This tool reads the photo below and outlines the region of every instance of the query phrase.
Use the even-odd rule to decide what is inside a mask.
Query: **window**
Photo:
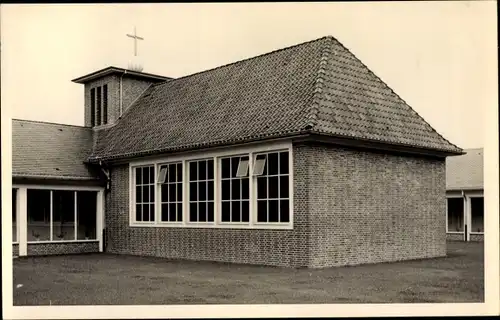
[[[254,174],[256,180],[257,200],[257,223],[287,223],[290,221],[289,198],[289,180],[288,151],[282,152],[275,152],[264,154],[258,154],[255,159]]]
[[[448,232],[463,232],[464,224],[464,201],[461,197],[459,198],[447,198],[447,200]]]
[[[97,87],[96,104],[96,124],[97,126],[101,125],[101,116],[102,106],[101,102],[102,100],[101,91],[101,87]]]
[[[248,170],[249,156],[237,156],[233,157],[221,158],[220,173],[221,171],[221,222],[249,222],[249,185]]]
[[[91,126],[93,127],[95,126],[96,108],[96,104],[95,98],[96,100],[95,93],[95,88],[92,88],[90,92],[91,113],[90,117],[91,121]]]
[[[188,162],[189,168],[189,222],[214,222],[214,159],[209,160],[200,160],[192,161]]]
[[[97,240],[97,235],[96,229],[97,221],[97,191],[52,190],[27,189],[27,195],[28,241],[64,241],[87,240]]]
[[[470,197],[471,203],[471,228],[470,232],[484,233],[484,198],[482,197],[472,197],[471,199]]]
[[[12,239],[13,242],[17,242],[18,237],[17,218],[17,189],[13,188],[12,191]]]
[[[107,85],[104,85],[103,88],[103,98],[102,96],[103,102],[103,111],[102,109],[103,117],[103,124],[107,124],[108,118],[107,112],[108,106],[108,98],[107,89]]]
[[[155,197],[154,174],[155,170],[154,166],[135,167],[135,222],[145,222],[154,221],[154,205]]]
[[[158,183],[160,184],[160,188],[161,200],[160,198],[161,206],[160,216],[162,222],[182,222],[182,204],[183,194],[182,190],[183,186],[182,181],[182,163],[174,163],[160,166],[160,170],[158,176]]]

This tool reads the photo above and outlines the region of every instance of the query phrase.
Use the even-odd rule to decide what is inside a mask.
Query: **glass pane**
[[[208,181],[207,184],[208,188],[207,193],[207,200],[214,200],[214,181]]]
[[[260,222],[267,222],[267,201],[265,200],[260,200],[258,201],[257,202],[257,221]]]
[[[50,190],[43,190],[27,189],[27,233],[28,241],[37,241],[50,240]]]
[[[149,204],[142,204],[142,221],[146,221],[144,222],[150,221],[149,218]]]
[[[232,191],[231,196],[231,200],[240,199],[240,183],[242,183],[238,180],[232,180],[232,185],[231,187]]]
[[[271,153],[269,154],[268,155],[268,159],[267,164],[268,162],[268,175],[274,175],[278,174],[278,153]]]
[[[258,199],[266,199],[267,197],[267,177],[258,177],[257,180],[257,195]]]
[[[182,183],[178,183],[176,184],[177,200],[178,202],[182,202]]]
[[[269,200],[269,222],[279,222],[279,215],[278,200]]]
[[[268,187],[269,189],[269,198],[278,198],[278,177],[274,176],[275,177],[271,177],[267,178],[269,179]]]
[[[484,198],[474,197],[476,198],[471,198],[471,232],[484,232]]]
[[[157,182],[160,183],[165,183],[167,181],[168,171],[168,167],[164,166],[163,167],[162,166],[158,175],[158,179]]]
[[[75,191],[57,190],[53,190],[53,236],[52,240],[56,241],[63,240],[75,240]]]
[[[197,222],[197,203],[190,203],[189,209],[190,207],[189,217],[189,221],[193,222]]]
[[[142,188],[141,186],[137,186],[136,189],[136,203],[138,203],[142,202]]]
[[[167,204],[162,204],[161,207],[161,221],[169,221],[169,205]]]
[[[179,163],[176,165],[177,167],[176,171],[177,175],[177,180],[178,182],[182,182],[183,181],[182,176],[182,163]]]
[[[260,175],[266,174],[265,171],[266,164],[264,163],[266,162],[265,159],[257,159],[254,164],[253,175],[259,176]]]
[[[97,192],[91,191],[77,191],[77,240],[97,239],[96,228],[97,212],[96,214],[97,206]]]
[[[248,178],[244,178],[241,180],[242,186],[242,199],[249,199],[249,180]]]
[[[233,201],[231,205],[232,206],[232,210],[231,215],[232,222],[241,222],[240,203],[236,201]]]
[[[176,184],[170,184],[169,187],[169,202],[175,202],[177,198],[177,195]]]
[[[155,212],[154,203],[150,203],[152,204],[149,204],[149,221],[155,221]]]
[[[207,203],[208,209],[207,207],[208,213],[208,222],[213,222],[214,220],[214,204],[213,202],[209,202]]]
[[[154,181],[154,173],[155,171],[153,166],[149,167],[149,179],[147,183],[152,184],[150,183],[154,183],[155,179]]]
[[[199,205],[199,221],[202,222],[206,222],[207,220],[207,206],[205,202],[201,202],[197,205]]]
[[[231,181],[229,180],[222,180],[221,183],[221,199],[224,200],[230,200],[230,187]]]
[[[142,202],[149,202],[150,200],[150,198],[149,185],[148,185],[140,187],[142,188]]]
[[[226,201],[223,201],[222,204],[221,221],[224,222],[229,222],[231,221],[230,218],[231,217],[230,212],[230,202]]]
[[[198,173],[198,179],[201,180],[206,180],[207,178],[207,165],[206,161],[201,161],[199,162]]]
[[[282,176],[278,179],[280,180],[280,186],[279,188],[280,192],[280,198],[288,198],[289,196],[289,176]]]
[[[13,235],[12,241],[15,242],[17,241],[17,212],[16,208],[17,204],[17,189],[13,188],[12,191],[12,237]]]
[[[280,164],[280,173],[283,174],[288,174],[289,172],[289,161],[288,152],[281,152],[279,156]]]
[[[205,201],[207,198],[207,182],[198,182],[199,198],[200,201]]]
[[[224,178],[229,178],[230,176],[230,158],[224,158],[222,159],[221,160],[221,177]]]
[[[142,206],[141,204],[137,204],[136,207],[136,221],[142,221]]]
[[[177,203],[177,221],[181,222],[182,220],[183,222],[182,207],[182,203]]]
[[[207,164],[208,168],[207,167],[208,171],[208,176],[207,178],[211,180],[214,179],[214,162],[213,160],[209,160]]]
[[[249,222],[249,201],[244,201],[241,203],[242,209],[241,207],[242,213],[242,221],[245,222]]]
[[[169,201],[168,196],[168,184],[164,184],[160,186],[161,198],[161,202],[167,202]]]
[[[236,177],[236,175],[239,163],[239,157],[234,157],[232,158],[231,159],[231,177]]]
[[[170,203],[169,206],[169,221],[171,222],[175,222],[177,219],[177,212],[176,214],[177,205],[172,203]]]
[[[175,182],[177,175],[176,164],[169,164],[168,169],[168,182]]]
[[[190,185],[189,191],[190,195],[189,197],[190,201],[196,201],[198,199],[197,188],[197,183],[195,182],[191,182]]]
[[[155,198],[154,193],[155,190],[154,185],[150,185],[152,186],[149,186],[149,196],[150,202],[155,202]]]
[[[142,184],[142,167],[139,167],[135,169],[136,175],[136,185],[138,185]]]
[[[248,175],[248,167],[249,163],[248,160],[240,160],[238,168],[236,175],[238,177],[244,177]]]
[[[463,199],[461,198],[448,198],[448,231],[453,232],[459,232],[463,231],[464,220],[463,219],[464,214]]]
[[[280,222],[289,222],[289,200],[281,200],[280,203]]]
[[[194,181],[197,180],[197,162],[190,162],[189,165],[189,177],[190,181]]]

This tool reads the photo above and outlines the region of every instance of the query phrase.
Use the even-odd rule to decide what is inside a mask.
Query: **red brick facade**
[[[325,267],[445,256],[446,248],[445,217],[445,159],[405,156],[303,144],[294,146],[294,230],[139,227],[129,227],[129,169],[127,164],[114,167],[111,172],[113,184],[110,192],[106,196],[106,251],[112,253],[155,256],[178,259],[201,260],[294,267]]]
[[[98,240],[94,242],[86,242],[64,243],[47,243],[39,244],[27,243],[27,256],[44,255],[52,255],[69,254],[88,253],[92,253],[99,252],[99,245]]]

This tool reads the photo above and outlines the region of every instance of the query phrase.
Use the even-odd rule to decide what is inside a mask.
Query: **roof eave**
[[[70,80],[75,83],[84,84],[95,79],[111,74],[115,73],[126,74],[130,76],[144,78],[156,82],[161,82],[163,81],[172,80],[173,78],[158,75],[147,73],[139,72],[122,68],[110,66],[105,68],[83,76]]]

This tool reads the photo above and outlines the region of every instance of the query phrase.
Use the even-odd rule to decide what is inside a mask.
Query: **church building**
[[[181,259],[313,268],[446,256],[446,157],[463,154],[462,150],[444,138],[334,37],[328,36],[179,78],[173,78],[143,72],[138,69],[110,67],[76,78],[72,81],[83,86],[84,127],[24,120],[13,120],[13,251],[18,256],[99,252]]]

